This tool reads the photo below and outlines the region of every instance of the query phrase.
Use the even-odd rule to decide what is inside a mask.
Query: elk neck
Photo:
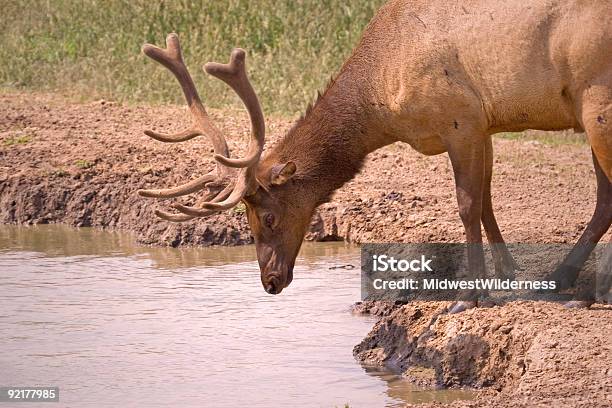
[[[384,137],[384,133],[376,126],[375,113],[371,110],[370,97],[354,85],[359,83],[345,70],[336,80],[332,80],[327,89],[295,124],[278,144],[272,148],[267,158],[268,163],[285,163],[293,160],[297,167],[295,181],[313,193],[317,204],[325,202],[333,192],[355,176],[362,167],[365,157],[371,152],[389,143]]]

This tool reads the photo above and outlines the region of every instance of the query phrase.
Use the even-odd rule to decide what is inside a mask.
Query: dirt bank
[[[166,131],[180,129],[188,120],[182,107],[125,106],[106,102],[79,104],[48,95],[11,93],[0,96],[0,222],[25,224],[52,223],[122,229],[136,232],[140,243],[172,246],[250,243],[252,239],[242,210],[233,210],[202,220],[177,225],[156,219],[152,211],[163,204],[138,197],[135,193],[138,188],[176,185],[212,169],[210,145],[201,139],[170,146],[152,140],[142,134],[144,128]],[[480,309],[453,316],[442,314],[444,303],[416,303],[391,310],[379,309],[378,313],[385,316],[356,350],[359,359],[370,364],[391,364],[421,385],[489,387],[475,402],[456,402],[455,407],[612,406],[611,367],[612,312],[608,310],[568,311],[555,304],[521,302],[490,309]],[[456,207],[452,173],[447,156],[425,157],[398,143],[371,154],[362,172],[333,196],[332,202],[323,206],[314,217],[308,239],[359,242],[461,242],[464,238]],[[509,242],[575,242],[589,220],[595,204],[595,184],[589,149],[586,145],[543,143],[495,138],[494,207],[502,231]],[[212,112],[219,125],[230,138],[232,151],[246,142],[249,124],[243,112]],[[273,117],[269,121],[268,146],[284,134],[291,122]]]
[[[142,130],[148,128],[164,131],[179,129],[189,121],[183,107],[124,106],[105,102],[79,104],[49,95],[17,93],[0,94],[0,222],[29,224],[44,223],[65,223],[70,225],[118,228],[137,232],[140,243],[175,246],[182,245],[239,244],[251,241],[246,219],[242,211],[231,211],[203,220],[174,224],[158,220],[152,212],[163,204],[138,197],[134,192],[141,187],[176,185],[212,169],[210,146],[203,138],[172,146],[154,141],[143,135]],[[463,240],[463,229],[457,213],[451,168],[447,156],[424,157],[401,143],[379,150],[370,156],[362,172],[335,195],[331,203],[323,206],[314,218],[308,239],[321,240],[420,242],[427,241],[451,242]],[[565,144],[554,146],[535,142],[495,139],[494,207],[502,230],[510,242],[574,242],[591,216],[594,205],[595,189],[594,176],[588,147]],[[249,124],[244,112],[212,112],[218,124],[229,137],[232,152],[246,143]],[[269,118],[268,146],[281,137],[291,124],[289,120]]]
[[[460,386],[487,387],[475,401],[452,403],[451,407],[612,407],[612,308],[600,305],[592,310],[568,310],[557,304],[541,302],[515,302],[488,309],[473,309],[457,315],[449,315],[444,312],[449,303],[439,302],[415,302],[397,308],[379,321],[368,336],[354,350],[358,359],[365,364],[388,365],[400,371],[409,379],[420,385],[454,387]]]

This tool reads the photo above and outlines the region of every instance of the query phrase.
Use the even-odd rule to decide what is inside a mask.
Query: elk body
[[[516,266],[504,243],[490,203],[493,156],[491,134],[529,129],[551,130],[572,129],[586,132],[593,154],[598,189],[595,213],[576,246],[553,276],[564,288],[572,284],[586,258],[610,226],[612,219],[612,9],[611,1],[531,0],[516,2],[473,0],[451,3],[444,0],[392,0],[382,7],[367,27],[356,49],[318,100],[275,147],[262,156],[265,126],[259,104],[245,74],[243,50],[235,50],[229,65],[207,64],[206,71],[228,83],[245,102],[253,124],[252,137],[245,159],[231,159],[224,139],[209,119],[183,63],[176,35],[169,35],[167,51],[146,45],[143,52],[169,68],[179,80],[194,118],[193,129],[171,137],[148,132],[153,138],[169,142],[184,141],[201,134],[212,138],[217,158],[217,171],[174,189],[140,191],[144,197],[171,198],[207,189],[208,194],[196,208],[175,204],[176,213],[157,212],[161,217],[173,221],[184,221],[229,208],[241,200],[246,204],[248,219],[254,236],[263,285],[268,293],[277,294],[291,282],[294,263],[314,209],[357,173],[369,152],[397,141],[404,142],[425,155],[448,153],[454,170],[458,207],[468,243],[482,244],[481,222],[492,245],[497,276],[512,277]],[[484,274],[484,257],[481,245],[468,245],[468,268],[477,276]],[[476,305],[473,301],[457,303],[455,311]]]

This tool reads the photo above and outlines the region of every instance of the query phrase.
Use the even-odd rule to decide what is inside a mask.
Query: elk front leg
[[[496,275],[500,278],[514,280],[515,278],[515,270],[520,269],[508,250],[494,215],[491,194],[491,188],[493,161],[493,149],[491,136],[486,138],[485,149],[485,163],[482,210],[482,222],[488,241],[490,245],[494,262]]]
[[[485,144],[483,138],[472,138],[466,137],[454,139],[448,149],[449,156],[452,164],[455,178],[456,190],[459,212],[466,233],[468,268],[469,278],[485,278],[485,263],[482,242],[481,222],[483,205],[483,195],[485,175]],[[473,291],[462,294],[461,299],[450,308],[449,313],[458,313],[464,310],[477,306],[477,297],[486,293]]]

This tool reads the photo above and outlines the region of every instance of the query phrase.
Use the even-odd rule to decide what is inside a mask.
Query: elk
[[[369,152],[395,142],[405,142],[424,155],[448,154],[454,173],[459,214],[466,233],[468,246],[468,263],[471,273],[481,277],[485,272],[481,222],[492,249],[497,276],[512,278],[517,266],[505,243],[495,218],[491,198],[493,152],[491,135],[500,132],[514,132],[528,129],[551,130],[573,129],[588,134],[597,181],[596,211],[577,244],[552,276],[564,288],[573,284],[586,257],[609,228],[612,220],[612,9],[609,1],[535,0],[508,3],[494,0],[472,0],[450,3],[443,0],[391,0],[382,7],[368,25],[358,45],[329,86],[275,147],[263,155],[265,124],[259,102],[246,74],[244,50],[235,49],[228,65],[209,63],[203,69],[228,84],[244,102],[252,123],[251,138],[244,158],[231,158],[224,137],[209,118],[182,59],[178,36],[169,34],[166,50],[145,44],[143,52],[169,69],[181,86],[193,118],[193,128],[173,136],[147,131],[147,135],[164,142],[182,142],[203,134],[211,138],[214,147],[216,170],[181,186],[172,189],[139,191],[141,196],[168,199],[207,189],[207,193],[195,207],[174,204],[175,213],[156,211],[159,218],[179,222],[210,215],[244,202],[255,243],[263,287],[269,294],[278,294],[292,282],[295,259],[316,206],[326,202],[332,193],[356,175]],[[457,301],[450,311],[458,312],[478,305],[476,299]]]

